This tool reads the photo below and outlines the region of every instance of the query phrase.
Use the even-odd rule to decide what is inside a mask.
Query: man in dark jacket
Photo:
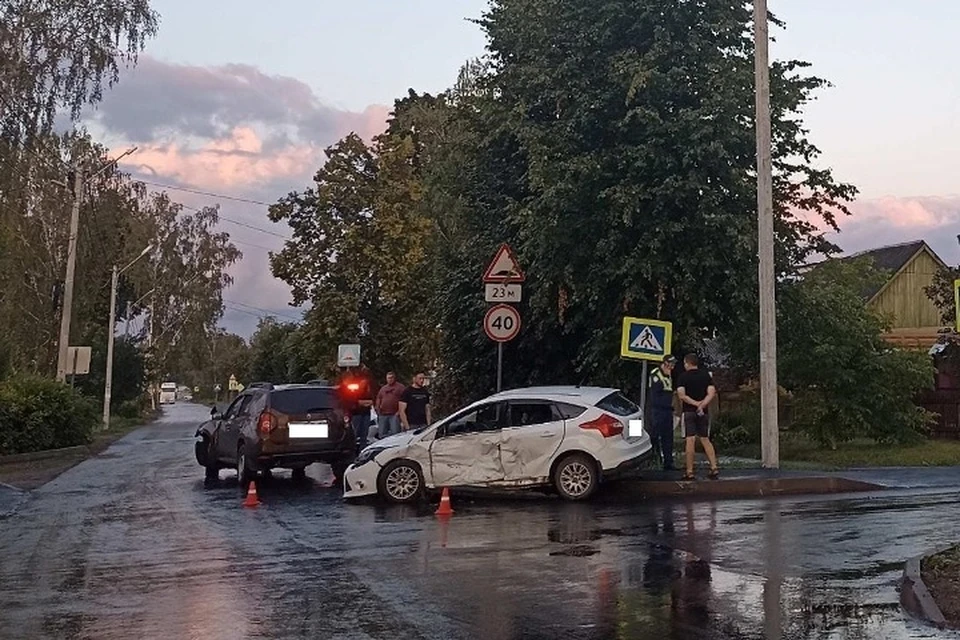
[[[652,444],[654,448],[662,458],[662,466],[665,471],[674,470],[673,435],[673,390],[672,373],[676,363],[676,358],[671,355],[666,355],[661,363],[651,374],[649,382],[649,389],[651,426],[649,430]]]

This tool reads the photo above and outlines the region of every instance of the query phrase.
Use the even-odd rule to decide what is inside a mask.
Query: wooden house
[[[870,258],[875,268],[884,273],[887,279],[879,286],[863,293],[867,305],[888,317],[892,323],[891,331],[884,336],[887,341],[899,347],[928,349],[937,342],[941,330],[945,328],[941,320],[941,312],[927,295],[925,291],[938,271],[947,267],[943,260],[922,239],[879,248],[851,255],[843,259]]]

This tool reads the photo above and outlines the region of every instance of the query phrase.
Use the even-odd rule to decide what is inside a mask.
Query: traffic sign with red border
[[[517,283],[525,281],[525,275],[518,262],[512,248],[506,243],[502,243],[493,259],[487,268],[482,279],[486,283]]]
[[[508,342],[512,340],[518,335],[521,325],[520,313],[512,306],[504,304],[499,304],[489,308],[484,317],[483,326],[486,335],[495,342]]]

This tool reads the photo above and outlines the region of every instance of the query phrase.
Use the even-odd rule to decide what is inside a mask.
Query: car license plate
[[[289,423],[289,434],[290,438],[328,438],[328,422],[316,422],[314,423]]]

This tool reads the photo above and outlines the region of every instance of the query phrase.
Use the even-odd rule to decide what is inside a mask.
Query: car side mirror
[[[218,419],[222,417],[216,406],[215,406],[211,408],[210,414],[212,419]]]

